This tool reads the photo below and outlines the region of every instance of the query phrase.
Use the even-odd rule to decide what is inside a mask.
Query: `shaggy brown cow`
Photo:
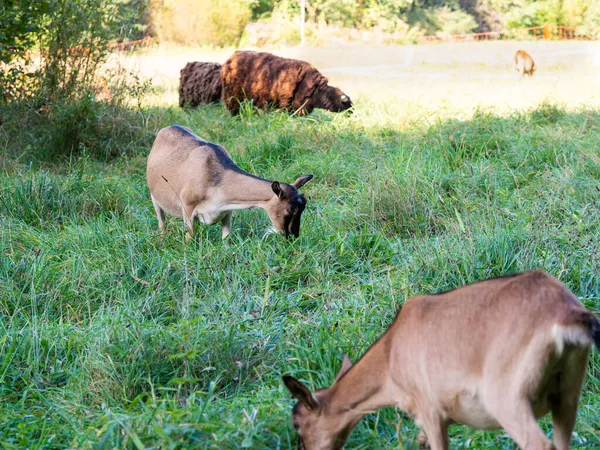
[[[205,62],[189,62],[180,72],[179,103],[181,107],[188,106],[195,107],[201,104],[216,103],[220,101],[222,88],[221,75],[221,65],[217,63]]]
[[[522,50],[518,50],[515,55],[514,59],[515,63],[515,68],[520,74],[522,78],[526,75],[532,76],[535,70],[535,64],[533,58],[526,52]]]
[[[350,98],[339,89],[328,85],[328,80],[316,69],[307,62],[279,57],[274,54],[249,51],[238,51],[224,63],[221,71],[223,86],[223,99],[226,106],[233,116],[238,114],[241,101],[245,99],[253,100],[255,106],[262,108],[269,107],[279,108],[302,115],[309,114],[315,108],[321,108],[336,112],[347,110],[353,105]]]

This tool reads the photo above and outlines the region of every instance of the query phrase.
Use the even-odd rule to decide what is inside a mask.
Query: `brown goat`
[[[221,71],[221,65],[217,63],[205,62],[189,62],[180,72],[179,103],[181,107],[188,106],[195,107],[201,104],[218,103],[221,99],[222,92]]]
[[[245,99],[252,100],[258,108],[275,107],[302,115],[309,114],[315,108],[321,108],[338,113],[352,107],[351,99],[339,89],[328,85],[328,80],[316,69],[308,63],[303,61],[284,58],[268,53],[248,51],[237,51],[222,66],[223,101],[233,116],[239,113],[240,103]]]
[[[418,426],[422,427],[433,450],[446,450],[448,446],[448,425],[455,423],[481,429],[503,428],[523,450],[567,450],[575,423],[582,383],[585,376],[589,349],[593,342],[600,350],[600,323],[566,287],[553,277],[541,271],[531,272],[478,282],[442,294],[421,296],[408,300],[384,335],[353,365],[345,356],[341,370],[331,387],[311,393],[301,382],[289,376],[282,377],[286,385],[298,402],[293,411],[293,425],[299,435],[299,449],[308,450],[341,449],[354,427],[364,415],[384,406],[396,406],[413,416]],[[552,411],[555,445],[546,437],[536,420]]]
[[[514,56],[515,68],[523,78],[526,74],[532,76],[535,70],[535,64],[533,58],[526,52],[522,50],[518,50]]]

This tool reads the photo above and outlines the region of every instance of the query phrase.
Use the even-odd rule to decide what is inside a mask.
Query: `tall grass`
[[[234,119],[217,105],[189,112],[155,107],[127,117],[134,134],[114,134],[114,149],[127,149],[119,159],[109,159],[92,147],[73,158],[41,159],[27,133],[5,140],[0,190],[0,444],[7,448],[286,448],[296,444],[290,420],[291,400],[279,377],[288,372],[315,387],[330,385],[345,352],[356,360],[391,322],[398,307],[411,295],[440,291],[492,276],[538,268],[558,276],[590,308],[600,311],[600,208],[599,112],[595,109],[567,109],[548,103],[533,111],[499,115],[483,110],[460,120],[390,122],[371,127],[360,103],[356,115],[345,117],[318,112],[304,119],[252,111]],[[316,177],[302,189],[309,200],[299,240],[291,241],[264,233],[270,222],[262,211],[236,212],[231,237],[222,242],[218,228],[200,226],[195,241],[186,244],[182,222],[170,218],[167,236],[160,236],[145,183],[145,158],[154,132],[171,123],[186,125],[205,138],[223,144],[244,170],[286,182],[311,172]],[[410,419],[389,408],[367,417],[351,436],[348,448],[412,448],[417,431]],[[584,449],[600,447],[600,357],[593,353],[573,442]],[[502,432],[480,432],[457,426],[450,431],[453,448],[512,448],[512,441]],[[102,145],[102,139],[91,140],[89,146]],[[409,111],[410,118],[420,116],[422,111]]]

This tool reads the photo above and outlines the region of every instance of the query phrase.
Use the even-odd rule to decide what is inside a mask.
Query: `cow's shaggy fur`
[[[181,107],[186,106],[196,107],[200,104],[216,103],[220,101],[222,88],[221,75],[221,65],[217,63],[205,62],[189,62],[180,72],[179,103]]]
[[[271,107],[283,109],[301,115],[309,114],[314,108],[321,108],[336,112],[347,110],[352,106],[351,99],[339,89],[328,85],[328,80],[315,68],[305,61],[284,58],[268,53],[248,51],[237,51],[224,64],[221,71],[223,86],[223,101],[233,116],[239,113],[240,103],[245,99],[252,100],[255,106],[262,108]]]

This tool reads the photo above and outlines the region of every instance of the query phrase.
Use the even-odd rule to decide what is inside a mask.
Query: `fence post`
[[[544,27],[544,39],[547,40],[549,39],[549,26],[547,23]]]

